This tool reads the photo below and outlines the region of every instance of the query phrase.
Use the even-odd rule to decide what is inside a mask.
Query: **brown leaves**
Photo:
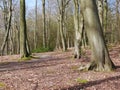
[[[87,71],[89,72],[81,71],[83,72],[78,71],[79,66],[82,64],[87,64],[90,58],[90,50],[86,50],[85,53],[85,54],[81,59],[75,60],[72,57],[72,51],[66,52],[51,52],[47,53],[35,54],[38,58],[38,56],[41,57],[30,61],[24,62],[17,62],[17,59],[20,57],[17,55],[0,57],[0,61],[2,62],[0,66],[0,82],[4,83],[6,86],[5,85],[6,90],[39,90],[62,89],[67,90],[65,89],[72,90],[77,90],[81,89],[90,90],[119,90],[120,80],[120,59],[119,54],[120,48],[115,47],[110,51],[110,55],[117,68],[115,71],[111,72],[101,72]],[[89,81],[85,83],[80,83],[76,82],[77,77],[78,78],[85,80]],[[10,62],[11,63],[6,63],[6,62]]]

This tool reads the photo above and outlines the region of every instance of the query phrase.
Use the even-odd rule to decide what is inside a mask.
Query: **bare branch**
[[[64,6],[65,9],[66,7],[69,3],[71,0],[67,0]]]
[[[59,14],[61,12],[59,0],[57,0],[58,7],[59,11]]]

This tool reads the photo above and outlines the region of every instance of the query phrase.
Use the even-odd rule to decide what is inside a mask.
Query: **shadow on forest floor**
[[[16,62],[6,62],[0,63],[0,72],[8,71],[12,71],[24,69],[31,69],[43,67],[54,66],[59,64],[63,64],[65,62],[61,62],[64,60],[70,58],[70,57],[56,58],[48,58],[50,57],[46,58],[38,59],[34,60],[36,59],[28,61]]]
[[[105,82],[114,81],[115,80],[119,80],[120,79],[120,75],[116,75],[118,76],[109,77],[104,79],[93,81],[91,81],[85,84],[82,84],[74,86],[68,88],[64,88],[60,90],[85,90],[85,88],[90,87],[101,84]],[[119,85],[118,86],[119,88]],[[95,88],[95,90],[96,90],[96,89]]]

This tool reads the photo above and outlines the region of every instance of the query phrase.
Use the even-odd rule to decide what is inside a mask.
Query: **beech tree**
[[[63,51],[66,51],[67,49],[67,45],[65,31],[65,17],[66,7],[70,1],[71,0],[59,0],[61,1],[57,0],[59,11],[59,21],[58,19],[59,23],[59,28],[61,29],[59,29],[62,43],[62,47]]]
[[[36,37],[37,25],[37,18],[38,20],[37,13],[37,0],[35,2],[35,24],[34,37],[34,49],[38,48],[37,47],[37,37],[36,39],[37,35]]]
[[[46,23],[45,10],[45,4],[46,4],[45,0],[42,0],[42,11],[43,9],[42,13],[43,15],[42,14],[43,18],[43,47],[46,48],[47,46],[47,42],[46,29]]]
[[[92,52],[92,56],[91,60],[92,59],[91,63],[84,67],[80,67],[80,71],[82,69],[90,70],[103,71],[110,71],[114,69],[115,67],[113,63],[110,58],[107,47],[105,43],[103,32],[100,21],[98,13],[97,4],[96,6],[96,1],[94,0],[80,0],[81,12],[83,13],[81,13],[83,17],[84,20],[85,30],[87,34],[89,42],[91,47]]]
[[[30,56],[30,51],[27,37],[26,24],[26,22],[25,11],[26,13],[25,8],[25,0],[20,0],[20,54],[21,58],[28,57]]]
[[[81,45],[82,41],[81,43],[82,38],[83,24],[83,20],[82,16],[79,16],[80,13],[79,0],[74,0],[74,21],[75,35],[75,39],[74,43],[75,41],[75,46],[74,57],[79,59],[81,56]]]

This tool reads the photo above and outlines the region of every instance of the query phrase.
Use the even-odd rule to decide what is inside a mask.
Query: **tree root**
[[[115,69],[114,66],[111,67],[105,64],[104,66],[100,66],[95,62],[94,61],[86,65],[81,65],[78,69],[78,70],[83,71],[91,71],[89,70],[98,71],[108,71],[106,72],[113,71]]]
[[[79,55],[75,54],[74,57],[75,58],[80,59],[81,57],[81,55]]]

